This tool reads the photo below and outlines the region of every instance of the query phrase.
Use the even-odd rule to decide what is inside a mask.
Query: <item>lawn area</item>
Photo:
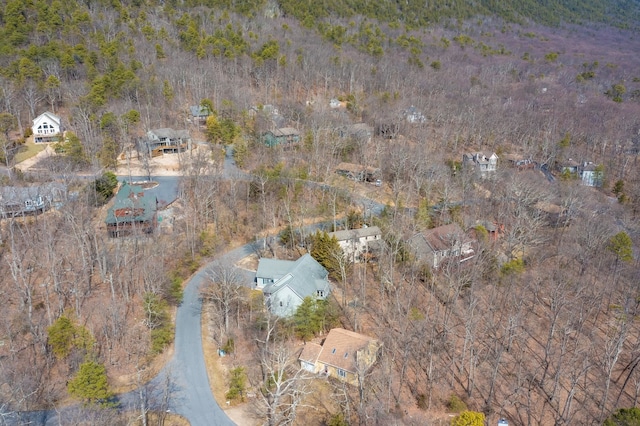
[[[47,145],[45,144],[35,144],[30,137],[21,148],[14,158],[14,165],[34,156],[38,153],[46,149]]]

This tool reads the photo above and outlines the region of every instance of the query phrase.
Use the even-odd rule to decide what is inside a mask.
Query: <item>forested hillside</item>
[[[341,419],[346,424],[428,424],[464,407],[485,413],[492,423],[501,416],[517,424],[600,424],[618,408],[636,406],[640,395],[638,265],[640,194],[640,71],[639,2],[631,0],[522,2],[406,1],[117,1],[1,0],[0,7],[0,155],[3,187],[52,182],[67,184],[72,195],[63,205],[42,215],[0,219],[0,290],[4,309],[0,324],[0,423],[18,411],[65,406],[82,400],[92,406],[66,422],[130,425],[139,414],[117,412],[108,402],[114,393],[136,388],[159,368],[173,337],[172,321],[185,279],[202,265],[239,244],[286,230],[259,254],[296,257],[308,250],[302,224],[343,219],[352,226],[379,225],[385,248],[368,264],[339,263],[333,270],[335,323],[380,339],[385,350],[361,389],[332,388],[336,407],[315,406],[296,420],[299,424]],[[156,235],[109,239],[103,221],[116,178],[110,173],[130,155],[135,140],[150,129],[189,129],[194,140],[213,148],[182,167],[179,197]],[[260,369],[265,363],[256,347],[271,330],[255,297],[234,287],[229,300],[214,292],[207,294],[214,315],[205,332],[220,347],[236,339],[240,350],[232,368],[246,367],[247,389],[258,395],[273,385]],[[425,266],[406,243],[409,236],[455,222],[476,239],[475,256],[463,264],[452,262],[439,269]],[[32,120],[46,110],[59,115],[72,136],[55,146],[57,153],[28,174],[12,169],[28,147]],[[483,179],[462,166],[463,153],[494,152],[500,160],[494,177]],[[342,161],[380,169],[380,186],[349,181],[333,172]],[[281,127],[296,127],[302,140],[295,148],[267,147],[261,142],[264,131],[275,130],[275,114]],[[287,322],[275,335],[281,348],[299,348],[297,324]],[[223,174],[222,145],[235,149],[235,163],[246,174],[236,178]],[[564,166],[570,160],[597,173],[597,185],[589,186]],[[260,415],[279,413],[292,422],[297,412],[252,399]],[[345,137],[345,128],[360,122],[373,128],[370,138]],[[199,127],[189,109],[200,105],[212,115]],[[99,391],[83,388],[84,376],[101,383]],[[379,218],[372,212],[374,201],[386,205]],[[320,338],[323,327],[303,335]]]

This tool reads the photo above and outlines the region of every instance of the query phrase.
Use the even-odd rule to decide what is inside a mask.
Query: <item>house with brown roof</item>
[[[299,356],[301,367],[310,372],[334,378],[356,386],[360,378],[370,370],[376,361],[381,344],[378,340],[358,333],[340,328],[335,328],[330,331],[322,344],[312,343],[307,343]]]
[[[534,213],[538,215],[550,226],[557,227],[567,226],[570,222],[571,216],[566,208],[560,205],[546,201],[538,201],[533,207]]]
[[[474,241],[462,229],[456,222],[446,225],[431,229],[426,232],[416,234],[408,240],[409,246],[418,260],[425,262],[431,267],[436,269],[440,266],[442,262],[448,259],[455,259],[461,263],[475,256],[475,252],[473,246]]]
[[[503,154],[501,158],[507,161],[507,163],[518,170],[533,169],[536,167],[536,163],[529,157],[524,156],[519,154]]]

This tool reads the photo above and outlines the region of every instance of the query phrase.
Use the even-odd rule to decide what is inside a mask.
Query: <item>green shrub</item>
[[[162,352],[166,346],[170,345],[173,341],[174,337],[174,332],[172,324],[163,324],[162,326],[151,331],[151,352],[154,354],[158,354]]]
[[[502,266],[501,271],[503,275],[518,274],[524,271],[525,265],[524,260],[519,258],[520,259],[514,259],[506,263]]]
[[[97,207],[103,205],[114,195],[114,191],[118,184],[117,176],[112,172],[105,172],[101,177],[95,180],[93,184],[95,193],[95,198],[94,203]]]
[[[244,401],[244,394],[246,387],[246,376],[245,371],[243,367],[237,367],[232,369],[230,373],[231,376],[230,379],[229,391],[225,395],[228,400],[237,400]]]
[[[183,289],[182,285],[183,281],[181,278],[177,278],[172,279],[169,286],[167,296],[168,302],[175,306],[179,306],[182,302],[183,298]]]
[[[640,425],[640,408],[633,407],[631,408],[621,408],[615,411],[609,418],[604,421],[604,426],[631,426]]]
[[[460,413],[467,410],[467,406],[457,395],[453,394],[452,393],[447,403],[447,407],[450,412],[456,413]]]
[[[94,361],[89,360],[81,364],[77,373],[73,379],[68,382],[67,387],[69,394],[82,400],[88,403],[96,403],[104,406],[108,406],[112,405],[110,401],[114,395],[109,388],[107,381],[106,369],[103,365]]]
[[[466,411],[462,411],[460,415],[451,420],[451,426],[485,426],[485,416],[482,412]]]
[[[47,329],[48,339],[48,343],[51,347],[54,354],[58,359],[63,359],[70,355],[74,349],[82,351],[85,354],[90,354],[94,347],[95,341],[89,330],[83,326],[74,324],[66,315],[62,315]]]
[[[235,344],[234,339],[230,337],[222,348],[221,348],[226,354],[230,354],[234,352],[235,348]]]

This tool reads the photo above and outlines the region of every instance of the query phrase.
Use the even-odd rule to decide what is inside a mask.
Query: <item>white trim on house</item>
[[[48,111],[41,114],[33,120],[32,128],[34,139],[34,143],[45,143],[56,142],[58,141],[58,137],[63,131],[60,117]]]

